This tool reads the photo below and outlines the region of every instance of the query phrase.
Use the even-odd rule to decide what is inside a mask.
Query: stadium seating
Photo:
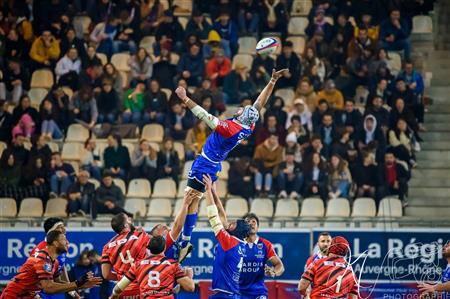
[[[139,46],[147,50],[148,53],[153,53],[153,45],[155,42],[155,36],[146,36],[141,39]]]
[[[144,199],[140,198],[127,198],[125,201],[124,209],[130,213],[132,213],[136,219],[137,218],[144,217],[146,214],[146,204]]]
[[[47,69],[40,69],[33,72],[30,85],[31,88],[43,88],[48,90],[53,86],[54,82],[53,74],[51,70]]]
[[[255,213],[260,218],[264,220],[267,220],[272,218],[273,214],[273,204],[272,200],[268,199],[261,198],[257,198],[252,201],[250,211],[251,213]]]
[[[294,227],[296,221],[299,214],[299,206],[297,201],[292,199],[279,199],[276,203],[276,208],[275,210],[273,226],[278,227],[284,226],[282,224],[286,227]]]
[[[239,218],[243,217],[247,212],[248,214],[248,205],[246,200],[242,198],[231,198],[226,201],[225,208],[226,213],[228,217],[234,217]]]
[[[286,107],[290,107],[292,105],[295,95],[294,91],[292,89],[286,88],[282,88],[284,89],[279,89],[275,91],[275,96],[281,97],[284,101]]]
[[[150,201],[149,210],[148,208],[147,214],[146,216],[154,220],[156,219],[160,220],[164,220],[168,218],[172,215],[172,207],[171,200],[164,198],[155,198]]]
[[[186,180],[188,177],[188,175],[193,163],[193,161],[186,161],[184,165],[181,178],[184,180]]]
[[[431,17],[430,16],[426,16],[418,15],[419,16],[414,16],[412,20],[413,25],[412,32],[414,34],[428,34],[426,33],[432,34],[433,30],[433,22]]]
[[[320,226],[320,219],[324,216],[325,210],[323,200],[319,198],[307,198],[302,201],[300,216],[298,226],[307,228]]]
[[[238,41],[239,45],[239,54],[248,54],[253,55],[256,53],[255,52],[257,41],[255,37],[240,37]]]
[[[113,180],[114,184],[120,188],[123,194],[126,194],[126,185],[124,181],[122,179],[118,178],[114,178]]]
[[[4,142],[0,141],[0,156],[2,155],[3,151],[7,148],[7,144]]]
[[[85,142],[85,141],[89,136],[89,130],[81,125],[82,124],[71,124],[68,129],[66,137],[65,142]]]
[[[286,40],[291,41],[293,44],[293,49],[296,54],[301,55],[303,54],[306,42],[304,37],[300,36],[291,36],[286,39]]]
[[[67,200],[63,198],[53,198],[48,200],[46,206],[45,210],[44,217],[66,217],[67,215],[66,209],[67,205]]]
[[[66,161],[78,161],[80,160],[83,147],[83,145],[79,143],[73,142],[66,142],[68,143],[64,143],[61,155],[62,159]]]
[[[31,88],[28,93],[29,99],[30,97],[31,104],[34,108],[39,109],[40,105],[42,101],[48,93],[48,90],[44,88]]]
[[[25,218],[35,218],[42,217],[43,213],[43,204],[41,199],[39,198],[26,198],[21,201],[18,217]]]
[[[228,180],[229,176],[230,163],[228,161],[224,161],[221,163],[221,167],[222,169],[219,175],[219,178],[223,180]]]
[[[164,135],[164,129],[162,125],[156,124],[149,124],[144,126],[141,137],[146,140],[150,142],[155,142],[160,143],[163,141]]]
[[[289,20],[288,27],[288,33],[292,35],[305,35],[305,30],[307,27],[309,22],[307,18],[305,17],[293,17]]]
[[[102,53],[96,53],[96,55],[100,60],[103,66],[104,65],[108,63],[108,59],[106,55]]]
[[[89,181],[91,183],[95,186],[95,190],[96,189],[100,186],[100,182],[97,180],[93,178],[90,178]]]
[[[328,201],[327,205],[325,227],[346,227],[346,221],[350,215],[350,206],[347,198],[337,198],[336,199],[332,199]]]
[[[150,182],[146,179],[134,179],[129,182],[128,186],[128,190],[127,197],[130,198],[149,198],[151,195],[151,187]]]
[[[77,33],[78,38],[79,37],[84,35],[85,34],[89,34],[89,28],[91,24],[91,18],[88,16],[75,16],[73,21],[74,23],[74,27]]]
[[[251,55],[247,54],[238,54],[234,56],[232,62],[232,68],[235,69],[236,67],[236,65],[241,64],[245,66],[248,70],[250,70],[252,65],[253,59],[253,58]]]
[[[177,193],[177,190],[175,182],[171,179],[158,179],[155,183],[152,197],[157,198],[168,198],[172,199],[176,197]]]
[[[309,13],[313,5],[313,4],[312,0],[294,0],[292,4],[291,11],[291,16],[307,16]]]
[[[17,205],[15,199],[11,198],[0,198],[0,219],[5,218],[11,218],[16,217],[17,213]]]
[[[402,204],[400,200],[397,198],[391,197],[387,197],[382,199],[379,205],[378,211],[378,215],[376,215],[380,218],[399,218],[403,216],[402,208]]]
[[[219,180],[216,181],[216,191],[219,198],[224,199],[228,196],[227,186],[227,182],[224,180],[219,179]]]
[[[130,70],[129,62],[130,58],[130,55],[126,53],[117,53],[119,54],[114,54],[111,58],[111,62],[116,68],[119,71],[129,72]]]
[[[184,161],[185,159],[185,151],[184,144],[180,142],[174,142],[174,148],[177,153],[180,160],[180,161]]]

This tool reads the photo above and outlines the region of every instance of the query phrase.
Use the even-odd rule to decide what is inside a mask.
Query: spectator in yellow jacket
[[[328,103],[331,108],[337,110],[342,110],[344,107],[344,98],[341,92],[337,89],[336,90],[335,84],[333,80],[328,80],[325,84],[324,89],[319,92],[317,96],[317,99],[325,99]]]
[[[53,68],[56,62],[60,56],[60,45],[58,40],[53,36],[49,30],[44,30],[41,36],[34,41],[31,48],[30,53],[29,53],[33,63],[33,69],[36,69],[45,67],[49,67]]]

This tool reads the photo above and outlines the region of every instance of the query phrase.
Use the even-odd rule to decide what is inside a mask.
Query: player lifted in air
[[[354,299],[358,298],[358,287],[356,278],[352,268],[345,258],[349,251],[349,245],[347,240],[340,236],[338,236],[333,238],[330,246],[328,250],[328,257],[315,260],[303,274],[299,283],[298,288],[300,295],[306,295],[308,287],[312,284],[312,288],[310,296],[311,299],[332,298],[349,298]]]
[[[40,249],[30,256],[24,264],[19,270],[18,274],[9,282],[0,297],[2,299],[29,299],[38,298],[38,294],[42,289],[47,294],[53,294],[70,292],[79,289],[84,289],[100,285],[103,279],[93,276],[92,272],[87,273],[82,277],[73,282],[56,282],[55,279],[59,278],[58,267],[58,262],[57,257],[68,251],[68,243],[65,234],[57,230],[53,230],[46,235],[46,244],[45,248]]]
[[[268,290],[264,283],[264,276],[272,277],[277,277],[282,275],[284,271],[284,266],[281,260],[276,254],[270,241],[258,236],[257,234],[259,226],[259,219],[254,213],[250,213],[243,217],[249,224],[251,229],[249,235],[246,240],[245,253],[240,279],[240,285],[241,299],[268,299]],[[268,266],[267,262],[271,263],[272,267]]]
[[[250,232],[250,226],[245,220],[241,219],[233,221],[225,227],[226,217],[221,202],[216,193],[214,183],[209,175],[204,175],[204,181],[206,189],[206,201],[208,218],[217,240],[219,244],[215,247],[212,278],[212,290],[214,294],[208,298],[213,299],[240,299],[240,294],[239,283],[245,252],[245,240],[248,236]]]
[[[222,121],[210,114],[186,95],[186,90],[182,87],[178,87],[175,92],[182,101],[192,112],[196,117],[205,122],[207,126],[213,130],[213,133],[208,137],[200,155],[195,160],[189,173],[187,186],[197,191],[197,197],[190,207],[183,230],[181,243],[182,247],[181,258],[188,254],[191,249],[189,241],[196,223],[199,202],[205,190],[205,186],[203,182],[203,175],[208,174],[214,183],[217,179],[217,175],[221,170],[221,162],[226,159],[230,151],[238,145],[243,140],[249,137],[252,133],[259,118],[259,112],[266,104],[273,91],[276,82],[287,69],[277,71],[273,70],[271,79],[262,91],[253,105],[246,106],[239,109],[233,118]]]
[[[148,258],[135,263],[131,268],[116,285],[110,298],[111,299],[119,298],[120,295],[133,281],[137,284],[140,291],[140,298],[156,298],[173,299],[175,282],[180,285],[182,289],[191,292],[195,291],[195,285],[192,279],[194,273],[190,267],[183,270],[177,261],[169,258],[164,255],[166,240],[161,236],[156,236],[151,239],[148,246],[151,254]]]

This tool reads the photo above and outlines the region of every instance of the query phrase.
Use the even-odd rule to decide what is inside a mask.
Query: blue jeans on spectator
[[[99,114],[101,113],[98,114],[97,122],[101,124],[102,123],[107,123],[114,124],[116,121],[116,114],[114,113]]]
[[[83,197],[80,199],[73,200],[69,199],[68,202],[67,209],[69,214],[76,213],[80,210],[84,211],[87,214],[91,213],[90,212],[90,208],[91,200],[87,194],[81,196]]]
[[[82,169],[89,172],[91,177],[97,179],[95,180],[101,181],[101,176],[102,178],[101,172],[101,168],[97,166],[93,165],[85,165],[80,168]]]
[[[303,187],[304,178],[302,174],[303,173],[296,173],[293,178],[289,179],[288,175],[283,172],[278,173],[277,181],[278,187],[280,192],[285,190],[288,194],[292,192],[297,192],[295,193],[300,194]]]
[[[264,181],[264,191],[268,192],[271,190],[272,186],[272,180],[273,180],[272,176],[272,172],[271,171],[264,174],[260,172],[257,172],[255,175],[255,187],[256,191],[261,191],[263,183]]]
[[[124,112],[123,115],[123,123],[127,124],[129,123],[133,123],[137,125],[139,125],[141,121],[142,113],[139,111],[136,111],[132,112]]]
[[[51,192],[55,192],[54,193],[59,195],[63,194],[67,194],[67,191],[69,187],[72,183],[70,176],[66,176],[60,178],[55,175],[52,175],[50,181]]]
[[[332,185],[331,190],[332,188],[333,193],[337,191],[338,189],[340,192],[340,193],[339,197],[344,198],[348,198],[349,194],[350,185],[348,181],[340,181],[337,186],[333,187]]]
[[[382,41],[381,43],[381,47],[386,49],[388,51],[399,51],[403,50],[405,58],[404,56],[405,61],[410,59],[411,51],[411,43],[409,37],[408,39],[398,40],[397,40],[393,42],[388,42]]]
[[[151,123],[155,123],[162,124],[162,126],[165,122],[165,114],[163,113],[157,112],[155,117],[153,118],[151,118],[151,116],[149,112],[146,112],[143,116],[143,122],[146,124]]]
[[[110,39],[104,39],[106,40],[102,40],[97,48],[97,52],[99,53],[103,53],[110,59],[113,53],[113,41]]]
[[[54,120],[44,120],[41,125],[41,133],[44,134],[48,134],[50,133],[53,139],[59,139],[63,138],[63,135],[60,129]]]
[[[125,41],[120,40],[117,40],[113,41],[113,53],[118,53],[128,51],[130,52],[130,55],[134,55],[136,52],[136,45],[134,41],[133,40]]]
[[[252,33],[257,33],[258,31],[259,19],[259,15],[256,13],[252,13],[252,17],[250,21],[246,20],[245,12],[240,12],[238,16],[238,20],[239,28],[242,31]]]

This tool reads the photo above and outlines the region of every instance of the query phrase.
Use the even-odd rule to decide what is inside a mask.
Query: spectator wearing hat
[[[324,89],[319,92],[317,96],[320,99],[322,99],[326,100],[332,110],[333,109],[340,110],[344,108],[344,99],[342,93],[337,89],[336,88],[334,81],[330,79],[325,84]]]
[[[213,88],[222,86],[225,78],[231,71],[231,60],[226,57],[223,50],[220,50],[216,52],[214,57],[209,60],[206,66],[206,75],[211,81],[211,85]]]
[[[323,32],[324,40],[328,43],[330,42],[333,36],[333,27],[327,21],[325,17],[325,10],[321,8],[318,8],[315,12],[315,16],[313,22],[310,22],[305,30],[306,35],[311,39],[316,32]]]
[[[74,46],[73,48],[68,49],[67,53],[60,59],[56,65],[55,72],[57,81],[59,86],[69,86],[73,90],[77,90],[79,83],[79,74],[81,70],[81,59],[79,59],[77,50]]]
[[[201,48],[199,44],[192,44],[189,50],[189,53],[185,53],[182,55],[177,67],[177,71],[180,78],[186,80],[189,86],[197,86],[201,83],[205,70],[205,66],[203,57],[201,52]]]
[[[301,163],[302,161],[302,148],[304,148],[306,144],[298,142],[298,140],[297,136],[295,132],[290,132],[286,137],[285,142],[286,146],[285,148],[286,152],[291,150],[294,154],[294,159],[297,163]],[[309,135],[307,140],[308,142],[309,140]]]
[[[409,37],[411,32],[411,28],[410,28],[405,20],[401,18],[401,14],[399,9],[394,9],[390,11],[388,19],[383,21],[380,26],[380,38],[381,46],[389,51],[396,51],[403,50],[405,59],[408,60],[410,59],[411,49],[411,43]]]
[[[347,99],[345,102],[345,108],[341,111],[337,112],[336,119],[336,123],[338,127],[344,127],[346,131],[347,131],[352,135],[362,124],[362,115],[358,108],[356,110],[354,101],[351,99]]]
[[[33,70],[40,68],[53,68],[56,62],[60,55],[60,46],[59,41],[55,39],[55,38],[49,30],[44,30],[40,37],[36,38],[33,43],[29,53],[31,59],[32,65]]]
[[[29,90],[30,86],[30,77],[29,73],[26,68],[23,67],[20,62],[17,58],[12,58],[7,61],[7,68],[4,74],[4,80],[7,91],[11,93],[12,102],[16,105],[19,103],[20,98],[25,91]]]
[[[308,107],[305,103],[305,101],[301,98],[296,98],[293,103],[293,105],[290,109],[287,114],[286,129],[287,129],[291,126],[291,122],[292,116],[296,115],[300,117],[301,121],[301,125],[304,126],[307,130],[311,131],[313,130],[312,119],[312,115]]]
[[[222,10],[217,20],[213,25],[213,29],[220,35],[221,39],[221,43],[227,45],[223,48],[229,47],[231,54],[233,55],[237,53],[239,45],[238,44],[238,30],[237,26],[234,21],[230,17],[230,13],[226,10]]]
[[[223,94],[224,100],[226,104],[238,104],[241,98],[250,97],[255,93],[256,87],[253,81],[250,76],[248,68],[244,64],[238,63],[235,67],[225,78],[223,88]]]
[[[256,145],[258,145],[264,142],[271,134],[275,134],[277,135],[279,139],[279,143],[283,146],[285,145],[286,131],[283,126],[279,125],[276,116],[272,114],[265,115],[265,117],[264,125],[258,128],[256,134]]]
[[[203,57],[207,59],[210,58],[214,57],[214,55],[217,51],[222,50],[223,50],[226,57],[230,58],[233,56],[232,55],[229,43],[225,40],[222,41],[222,39],[218,32],[215,30],[210,30],[207,41],[203,46],[202,53],[203,51]]]
[[[6,100],[4,99],[0,99],[0,141],[7,142],[8,144],[11,139],[11,135],[13,123],[13,119],[11,114],[7,111],[6,106]]]
[[[302,69],[300,60],[297,55],[293,51],[293,43],[290,41],[286,41],[283,46],[282,53],[277,57],[276,64],[277,68],[282,69],[287,69],[287,71],[283,73],[283,77],[281,77],[277,83],[277,88],[295,88],[299,79]]]
[[[92,204],[95,199],[95,187],[93,183],[89,182],[90,175],[88,171],[80,171],[76,181],[69,186],[67,193],[68,200],[67,209],[69,216],[83,215],[82,216],[90,213]]]
[[[208,37],[212,27],[204,17],[202,12],[199,10],[194,10],[190,19],[187,24],[186,27],[185,35],[188,36],[194,34],[199,37],[199,39],[203,42],[201,43],[206,43],[208,41]]]
[[[123,209],[124,203],[124,195],[121,190],[118,186],[114,184],[113,178],[113,174],[109,171],[104,171],[102,178],[101,185],[97,188],[96,192],[95,203],[92,208],[92,215],[95,220],[98,214],[114,214],[125,213],[130,217],[134,216],[130,213],[129,213]]]
[[[259,13],[260,9],[259,1],[253,0],[247,0],[240,3],[238,15],[238,20],[239,30],[243,36],[248,35],[253,35],[258,33],[259,29],[259,25],[260,17]]]
[[[303,186],[303,180],[304,180],[301,167],[301,164],[295,161],[295,151],[287,150],[285,154],[285,161],[280,164],[279,168],[279,172],[277,177],[277,181],[279,192],[279,198],[285,198],[289,195],[290,199],[298,199],[301,193]]]
[[[355,144],[359,151],[367,151],[374,152],[377,161],[381,161],[386,148],[386,140],[385,135],[379,126],[378,126],[376,118],[372,115],[366,115],[364,119],[363,126],[357,133],[355,137]]]
[[[396,159],[394,153],[388,149],[384,156],[384,163],[380,165],[380,185],[377,191],[377,199],[381,199],[387,196],[398,195],[399,199],[403,201],[403,206],[407,206],[407,201],[406,197],[408,190],[408,181],[410,178],[410,174],[407,168],[401,163]]]

